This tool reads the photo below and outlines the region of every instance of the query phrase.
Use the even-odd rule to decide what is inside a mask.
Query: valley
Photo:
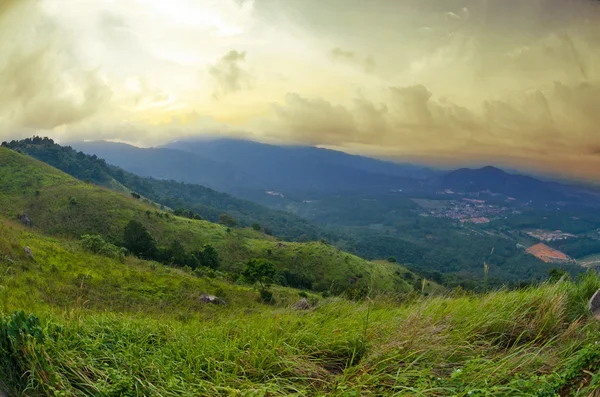
[[[225,210],[247,227],[257,223],[278,237],[300,241],[323,239],[344,250],[371,260],[393,257],[415,271],[428,273],[439,282],[451,287],[476,288],[477,280],[483,277],[482,262],[489,262],[490,283],[494,285],[539,281],[544,279],[552,265],[527,253],[526,249],[542,241],[535,236],[535,230],[561,230],[568,238],[559,245],[554,241],[551,247],[570,257],[577,258],[600,252],[600,240],[594,232],[600,224],[600,215],[591,208],[600,208],[591,188],[569,187],[518,175],[513,176],[493,167],[484,167],[478,171],[463,169],[447,173],[310,148],[282,148],[251,142],[220,140],[169,146],[169,155],[173,155],[183,147],[187,148],[184,157],[206,155],[202,161],[219,161],[234,170],[243,158],[249,162],[244,173],[263,173],[268,167],[270,190],[263,190],[263,184],[251,184],[254,193],[229,191],[240,198],[237,212],[232,205],[220,206],[224,196],[211,201],[183,176],[178,178],[184,185],[173,181],[134,177],[123,171],[103,166],[107,180],[114,180],[170,208],[188,208],[213,221]],[[145,168],[148,175],[164,163],[159,156],[150,167],[145,150],[121,144],[91,142],[79,145],[118,160],[126,148],[131,169]],[[19,145],[14,146],[42,160],[51,149],[42,145]],[[336,174],[322,177],[317,168],[329,172],[343,166],[345,172],[336,176],[343,184],[332,185],[325,182]],[[267,159],[288,159],[275,170],[269,166]],[[567,270],[573,274],[583,271],[583,267],[567,265]],[[292,175],[311,176],[309,186]],[[218,178],[207,168],[202,174],[204,178]],[[169,162],[171,173],[184,169]],[[250,208],[261,217],[246,218]],[[289,188],[283,180],[294,181],[294,189]],[[378,171],[376,179],[364,177]],[[68,155],[76,159],[76,151]],[[547,192],[541,200],[539,192]],[[210,207],[221,206],[218,211]],[[529,196],[523,194],[533,189]]]

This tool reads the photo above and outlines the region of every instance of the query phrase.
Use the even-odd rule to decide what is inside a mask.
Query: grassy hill
[[[35,137],[19,141],[4,142],[3,146],[31,156],[48,164],[82,181],[86,181],[118,191],[134,191],[153,201],[174,209],[181,207],[197,213],[203,218],[214,222],[218,221],[220,214],[227,213],[231,215],[243,226],[250,226],[257,222],[271,233],[283,239],[298,241],[318,240],[322,238],[335,239],[331,233],[327,233],[299,217],[288,213],[267,208],[249,201],[239,199],[203,186],[178,182],[171,180],[144,178],[107,164],[104,159],[78,152],[67,146],[61,146],[46,138]],[[194,168],[195,173],[209,172],[201,168]],[[190,163],[188,167],[200,167]]]
[[[258,304],[255,290],[218,279],[199,278],[183,271],[128,257],[124,263],[85,252],[76,241],[46,236],[12,221],[0,220],[0,388],[17,396],[381,396],[594,396],[600,383],[599,324],[585,311],[586,301],[600,285],[600,279],[592,272],[576,283],[567,281],[514,291],[495,291],[482,296],[457,292],[443,296],[374,296],[358,303],[337,298],[320,299],[315,309],[296,311],[289,305],[298,299],[297,290],[276,287],[277,305]],[[200,293],[215,293],[226,298],[227,306],[201,304],[197,299]],[[31,247],[34,258],[26,256],[23,246]]]
[[[413,288],[403,279],[401,269],[393,264],[373,264],[322,242],[302,243],[284,243],[253,229],[232,229],[203,220],[194,220],[168,215],[152,204],[144,203],[124,193],[116,192],[77,180],[46,164],[8,149],[0,147],[0,214],[13,219],[19,214],[26,212],[34,229],[51,235],[77,238],[86,234],[98,234],[119,246],[122,242],[124,228],[130,220],[136,220],[143,224],[155,238],[160,246],[167,246],[176,239],[188,250],[198,249],[208,242],[216,248],[221,258],[223,271],[238,272],[247,260],[254,258],[264,258],[274,263],[281,274],[307,280],[316,291],[332,290],[339,292],[351,287],[360,287],[399,292],[407,292]]]

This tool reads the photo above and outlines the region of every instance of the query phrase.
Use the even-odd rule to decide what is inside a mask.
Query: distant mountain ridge
[[[440,188],[447,188],[465,192],[475,192],[488,191],[523,200],[553,201],[590,202],[600,199],[600,195],[592,188],[562,184],[555,182],[546,182],[529,176],[517,174],[511,174],[492,166],[487,166],[477,169],[461,168],[444,174],[432,179],[431,184]]]
[[[600,203],[600,193],[591,187],[543,181],[530,176],[509,173],[490,165],[476,169],[463,168],[447,172],[442,172],[416,165],[395,163],[322,148],[299,146],[279,146],[236,139],[205,139],[173,142],[158,148],[145,149],[119,143],[107,142],[75,142],[72,146],[89,154],[94,154],[135,174],[162,179],[171,179],[205,186],[266,205],[283,208],[290,202],[316,198],[320,196],[364,192],[376,194],[393,191],[433,192],[437,189],[450,189],[466,193],[489,192],[519,199],[540,202]]]
[[[283,192],[285,197],[291,195],[300,200],[310,194],[333,194],[343,192],[370,190],[387,191],[391,188],[416,188],[425,178],[436,174],[433,170],[413,165],[399,164],[344,153],[326,149],[292,146],[277,146],[248,141],[219,139],[210,141],[175,142],[159,148],[145,149],[119,143],[105,142],[72,142],[71,146],[86,153],[96,155],[135,174],[199,184],[267,205],[277,196],[267,196],[266,191]]]

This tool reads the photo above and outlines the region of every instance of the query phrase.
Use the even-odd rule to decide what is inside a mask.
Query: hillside
[[[394,265],[375,265],[340,250],[323,242],[301,243],[284,243],[253,229],[234,229],[202,220],[195,220],[168,215],[153,205],[141,202],[129,195],[112,191],[79,181],[43,163],[5,148],[0,148],[0,214],[14,220],[18,214],[26,213],[34,229],[52,235],[78,238],[85,234],[97,234],[118,245],[122,245],[124,227],[132,220],[136,220],[146,227],[160,246],[167,247],[177,240],[188,251],[199,249],[205,244],[212,244],[220,255],[223,271],[238,272],[246,261],[252,258],[266,258],[275,264],[285,284],[297,280],[302,280],[303,285],[318,291],[332,290],[339,292],[351,287],[369,286],[376,290],[401,291],[411,290],[411,286],[402,278],[402,272]]]
[[[283,239],[305,241],[327,238],[334,241],[337,237],[318,228],[301,218],[285,212],[269,209],[257,204],[230,196],[199,185],[185,184],[171,180],[160,180],[152,178],[144,178],[107,164],[105,159],[75,151],[71,147],[58,145],[48,138],[36,137],[19,141],[5,142],[6,147],[31,156],[61,170],[82,181],[86,181],[118,191],[134,191],[153,201],[173,209],[182,208],[197,213],[202,217],[213,222],[217,222],[221,213],[227,213],[234,217],[242,226],[250,226],[257,223],[269,232]],[[195,169],[193,161],[189,163],[190,159],[186,158],[187,152],[171,157],[169,161],[176,161],[196,175],[206,175],[209,171],[203,168]],[[147,158],[152,164],[162,164],[162,169],[168,169],[161,156]],[[121,159],[136,158],[126,151],[118,153]],[[229,182],[237,183],[235,178]]]
[[[490,265],[488,281],[492,285],[514,284],[545,279],[554,264],[547,264],[526,253],[518,244],[534,245],[536,241],[499,230],[519,219],[527,220],[527,225],[541,225],[554,219],[555,229],[585,222],[585,230],[593,230],[597,220],[564,209],[560,213],[550,208],[544,213],[513,215],[509,218],[504,215],[521,211],[520,207],[508,208],[493,219],[494,229],[480,230],[436,214],[436,208],[452,216],[458,211],[466,212],[480,211],[459,196],[449,197],[426,193],[415,200],[415,192],[349,193],[298,202],[271,196],[274,201],[287,201],[285,208],[296,215],[271,209],[196,185],[140,177],[106,164],[105,160],[54,144],[49,138],[35,138],[21,141],[11,141],[7,146],[42,160],[67,172],[79,179],[110,187],[117,185],[136,192],[149,199],[171,208],[186,208],[213,222],[218,221],[220,213],[226,212],[234,216],[241,226],[249,226],[256,222],[267,232],[287,240],[304,241],[324,239],[342,249],[367,259],[379,259],[393,256],[427,278],[451,287],[458,285],[468,289],[479,288],[478,280],[483,278],[483,261],[487,260]],[[568,255],[578,257],[595,253],[598,244],[593,238],[583,251],[580,242],[575,242]],[[110,147],[115,145],[125,157],[138,157],[127,153],[139,150],[126,145],[105,143]],[[500,210],[506,200],[500,199],[490,211]],[[572,275],[583,270],[577,266],[567,266]],[[374,162],[383,167],[389,164]]]
[[[560,282],[517,291],[497,291],[482,295],[470,295],[457,291],[449,295],[432,297],[375,295],[361,302],[308,295],[317,307],[304,311],[295,310],[292,305],[299,297],[294,289],[275,288],[277,303],[273,306],[257,303],[254,290],[216,278],[198,277],[185,272],[129,257],[122,263],[84,251],[77,242],[39,235],[31,229],[0,219],[0,391],[22,395],[51,396],[177,396],[184,395],[223,396],[384,396],[553,396],[557,395],[594,396],[599,381],[600,349],[597,342],[599,326],[586,309],[586,301],[600,285],[600,279],[592,272],[577,282]],[[200,303],[198,297],[204,293],[214,293],[226,299],[226,306]],[[23,246],[31,246],[34,258],[26,256]]]

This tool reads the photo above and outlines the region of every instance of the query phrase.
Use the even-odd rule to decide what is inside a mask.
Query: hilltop
[[[127,194],[113,191],[77,180],[44,163],[5,148],[0,148],[0,213],[10,219],[15,219],[18,214],[26,213],[34,229],[51,235],[75,238],[88,234],[96,234],[117,245],[122,245],[125,226],[132,220],[140,222],[156,240],[159,246],[167,247],[176,241],[189,251],[200,249],[205,243],[214,246],[220,256],[223,271],[239,272],[244,263],[252,258],[265,258],[274,263],[281,275],[283,284],[295,283],[302,279],[301,284],[318,291],[343,291],[348,288],[370,287],[376,290],[408,291],[413,288],[403,277],[406,272],[396,264],[374,264],[340,250],[324,242],[296,243],[285,243],[252,228],[232,228],[202,220],[183,218],[169,214],[151,203],[146,203]]]

